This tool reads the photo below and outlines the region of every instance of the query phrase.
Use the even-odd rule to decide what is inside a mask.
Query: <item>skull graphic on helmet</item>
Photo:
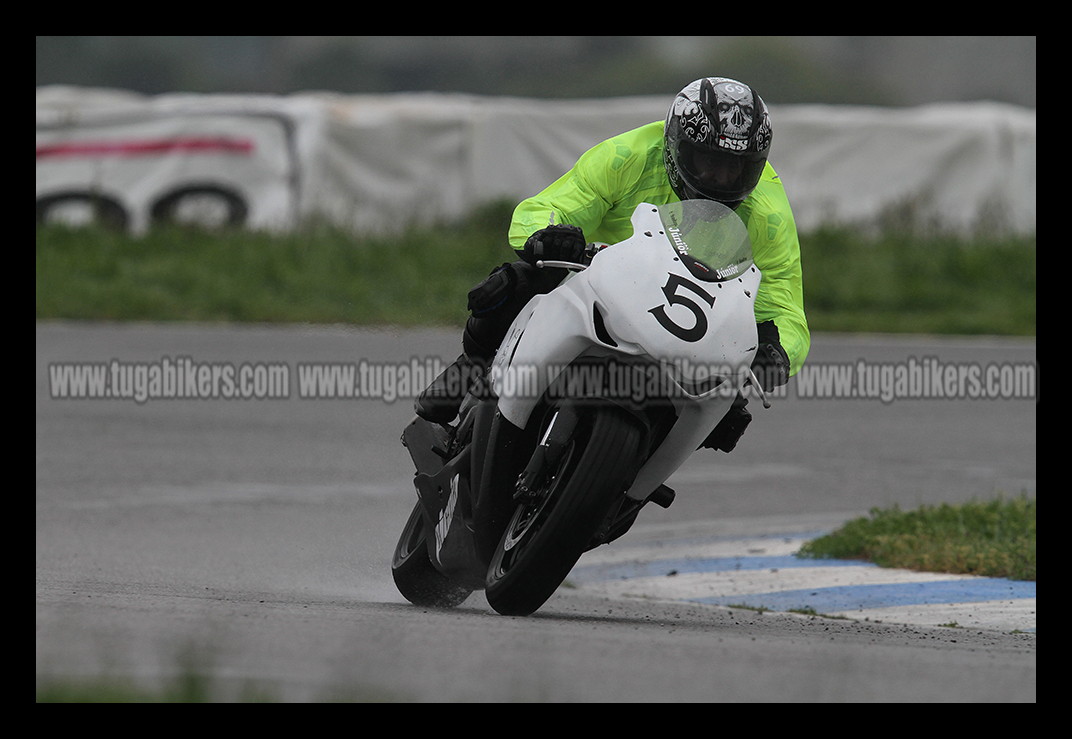
[[[716,94],[716,106],[710,106],[717,110],[720,123],[720,132],[724,139],[739,140],[746,140],[751,130],[755,109],[752,91],[748,87],[732,81],[724,81],[713,87]]]

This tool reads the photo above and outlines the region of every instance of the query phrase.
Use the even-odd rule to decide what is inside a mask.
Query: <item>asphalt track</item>
[[[479,593],[455,610],[418,609],[403,602],[391,585],[387,562],[412,499],[409,466],[397,435],[412,413],[409,399],[287,399],[149,398],[72,399],[56,397],[48,369],[63,363],[161,364],[162,358],[231,367],[251,363],[396,363],[457,355],[454,332],[215,326],[38,323],[36,329],[36,673],[39,680],[126,676],[151,686],[193,667],[212,675],[220,695],[233,700],[251,689],[284,700],[533,701],[1035,701],[1035,584],[894,572],[855,563],[810,563],[791,556],[800,542],[878,506],[950,502],[1035,491],[1037,384],[1028,398],[913,397],[810,397],[793,382],[768,410],[753,402],[754,423],[733,454],[701,452],[670,481],[679,495],[670,510],[649,510],[622,540],[586,555],[560,591],[532,618],[505,618],[492,613]],[[942,363],[930,376],[1036,362],[1035,341],[914,337],[816,336],[809,362],[816,366],[893,367]]]

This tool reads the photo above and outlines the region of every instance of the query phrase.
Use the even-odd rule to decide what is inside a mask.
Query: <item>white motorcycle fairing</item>
[[[663,206],[640,204],[633,215],[634,236],[595,254],[587,270],[568,276],[553,292],[535,297],[515,319],[494,360],[490,375],[502,418],[523,429],[541,397],[572,361],[580,357],[632,357],[655,365],[679,416],[669,434],[641,468],[627,495],[643,501],[689,457],[723,417],[747,379],[758,341],[753,306],[762,275],[752,262],[745,226],[731,210],[710,201],[686,201]],[[723,264],[699,263],[689,257],[700,241],[739,240],[743,232],[745,255],[733,243]]]

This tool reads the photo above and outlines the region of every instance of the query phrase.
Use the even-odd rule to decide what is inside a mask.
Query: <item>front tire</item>
[[[635,421],[622,410],[609,406],[596,408],[578,428],[544,486],[536,498],[519,504],[495,551],[488,571],[485,594],[490,605],[502,615],[528,615],[540,608],[559,586],[588,546],[613,503],[632,481],[641,433]]]
[[[392,575],[396,586],[401,594],[414,605],[447,608],[459,605],[472,593],[472,589],[452,582],[434,567],[428,554],[422,510],[419,501],[412,511],[396,547],[392,561]]]

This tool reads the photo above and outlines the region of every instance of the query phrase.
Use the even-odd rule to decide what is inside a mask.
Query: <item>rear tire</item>
[[[414,605],[447,608],[459,605],[472,593],[472,589],[452,582],[434,567],[428,555],[424,523],[420,502],[418,502],[411,513],[394,552],[392,563],[392,575],[396,586],[401,594]]]
[[[635,421],[621,409],[609,406],[596,408],[578,428],[537,500],[524,502],[518,506],[495,551],[488,571],[485,594],[490,605],[502,615],[529,615],[542,606],[563,581],[586,549],[604,520],[611,505],[632,481],[641,433]]]

